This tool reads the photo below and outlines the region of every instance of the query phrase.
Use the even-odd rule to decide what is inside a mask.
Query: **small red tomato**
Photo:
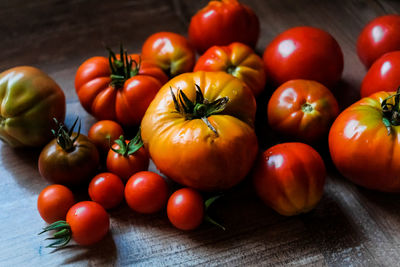
[[[317,82],[306,80],[292,80],[283,84],[274,92],[269,101],[268,106],[268,122],[273,129],[284,134],[310,143],[319,140],[327,134],[331,124],[337,116],[339,112],[338,104],[335,98],[328,88]]]
[[[193,189],[189,188],[182,188],[173,193],[170,197],[168,201],[167,208],[167,214],[170,221],[176,228],[183,230],[192,230],[198,227],[202,223],[204,215],[204,204],[202,196],[198,192]]]
[[[124,185],[120,178],[116,175],[111,173],[100,173],[93,178],[89,185],[89,189],[88,190],[90,198],[101,205],[106,209],[110,209],[115,207],[119,205],[123,199],[124,195]]]
[[[282,215],[290,216],[310,211],[318,203],[322,196],[326,173],[324,162],[318,153],[311,146],[301,143],[281,143],[270,148],[260,155],[253,174],[253,178],[255,189],[259,197],[269,206]]]
[[[125,198],[127,203],[131,209],[137,212],[142,213],[154,213],[160,211],[165,205],[167,201],[168,195],[168,187],[164,179],[159,175],[155,173],[147,171],[143,171],[135,174],[129,179],[125,187]]]
[[[400,84],[400,51],[395,51],[387,53],[374,62],[363,79],[360,92],[362,98],[367,97],[377,92],[382,91],[390,92],[391,91],[396,91]]]
[[[66,215],[69,209],[73,206],[75,202],[73,194],[70,189],[62,185],[55,184],[48,186],[42,190],[38,197],[37,203],[37,207],[40,215],[47,223],[52,223],[61,220],[65,220]]]
[[[400,15],[384,15],[376,18],[367,24],[363,29],[358,38],[357,43],[357,52],[360,59],[367,69],[380,57],[386,53],[391,51],[400,50]]]
[[[108,171],[116,174],[125,182],[135,173],[147,170],[149,163],[149,158],[146,151],[143,147],[143,144],[140,138],[140,133],[135,138],[129,141],[125,140],[123,136],[120,137],[120,139],[115,140],[115,144],[110,149],[107,157],[106,164]]]
[[[94,143],[98,149],[100,153],[105,154],[109,151],[110,147],[114,142],[114,140],[118,139],[120,136],[124,134],[122,127],[117,123],[113,121],[109,120],[101,120],[92,125],[88,133],[88,137],[92,143]]]
[[[336,40],[328,33],[318,28],[305,27],[294,27],[278,35],[265,49],[263,57],[268,77],[272,80],[275,85],[279,85],[289,80],[300,79],[315,80],[329,87],[339,81],[343,70],[343,55],[340,47]]]

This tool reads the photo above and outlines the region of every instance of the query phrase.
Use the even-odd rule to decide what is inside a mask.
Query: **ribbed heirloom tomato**
[[[174,78],[162,87],[156,97],[150,105],[142,121],[141,128],[143,142],[145,147],[158,169],[168,177],[181,184],[198,189],[207,191],[228,189],[242,180],[249,172],[257,153],[257,139],[253,127],[255,117],[256,105],[254,97],[250,89],[238,79],[223,72],[197,72],[183,74]]]

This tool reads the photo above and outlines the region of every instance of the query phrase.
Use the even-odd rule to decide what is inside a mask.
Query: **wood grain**
[[[319,148],[330,171],[324,197],[316,209],[308,214],[288,218],[279,215],[263,205],[255,196],[248,180],[228,192],[214,207],[214,215],[228,228],[225,232],[207,224],[202,225],[197,231],[183,232],[171,227],[164,212],[147,216],[134,213],[125,204],[111,212],[111,231],[103,242],[91,247],[80,247],[73,244],[64,249],[55,251],[45,248],[46,242],[37,234],[44,225],[36,210],[37,195],[48,184],[40,176],[37,169],[38,150],[14,150],[0,143],[0,266],[54,266],[69,264],[78,266],[147,265],[238,265],[285,266],[289,265],[320,266],[400,266],[400,197],[395,194],[382,194],[360,188],[343,179],[333,167],[324,144]],[[0,71],[18,65],[32,65],[43,69],[60,84],[67,96],[67,125],[78,115],[82,118],[84,133],[95,120],[83,110],[74,91],[74,75],[79,64],[88,57],[105,54],[104,46],[118,47],[121,41],[130,52],[140,52],[140,47],[149,34],[160,31],[172,31],[185,34],[190,17],[208,1],[173,0],[169,1],[144,0],[140,1],[73,0],[11,1],[2,0],[0,4],[0,30],[2,38],[0,45]],[[290,27],[301,25],[311,25],[327,30],[337,39],[345,55],[345,67],[342,82],[334,89],[343,109],[359,97],[359,87],[365,71],[355,52],[355,43],[362,26],[378,15],[400,12],[400,1],[351,0],[347,1],[309,0],[272,0],[268,1],[242,0],[256,10],[261,22],[261,36],[256,49],[260,54],[269,42],[279,33]],[[268,129],[263,113],[268,96],[274,88],[267,87],[266,92],[259,100],[257,133],[262,150],[281,140]],[[88,198],[83,188],[77,195],[82,199]]]

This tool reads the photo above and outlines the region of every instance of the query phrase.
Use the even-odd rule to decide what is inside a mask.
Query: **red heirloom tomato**
[[[142,49],[142,55],[144,59],[154,63],[162,69],[168,76],[172,77],[182,73],[192,71],[195,61],[195,52],[194,50],[188,41],[184,36],[170,32],[160,32],[152,35],[144,42]]]
[[[400,51],[396,51],[387,53],[374,62],[368,71],[362,82],[361,89],[361,97],[366,97],[374,93],[381,91],[396,91],[400,84]]]
[[[384,15],[376,18],[367,24],[363,29],[358,38],[357,43],[357,52],[360,59],[364,65],[368,68],[373,64],[373,62],[384,54],[391,51],[400,50],[400,15]]]
[[[98,149],[102,154],[106,154],[109,150],[114,141],[124,134],[122,127],[117,123],[113,121],[107,120],[103,120],[97,122],[90,127],[88,134],[88,138],[95,144]]]
[[[400,192],[400,164],[398,164],[400,157],[400,119],[399,114],[400,98],[399,94],[384,92],[379,92],[360,100],[349,107],[340,114],[332,125],[329,135],[329,146],[332,159],[336,167],[342,175],[355,183],[364,187],[381,191],[392,192]]]
[[[214,46],[207,50],[198,60],[194,68],[194,71],[224,71],[238,78],[247,84],[255,96],[259,95],[263,91],[266,81],[266,75],[263,60],[249,47],[241,43],[231,43],[229,46]]]
[[[114,120],[125,126],[139,125],[143,115],[149,104],[160,88],[169,78],[160,69],[152,63],[145,61],[141,61],[139,55],[129,55],[121,49],[120,55],[116,56],[110,49],[110,55],[108,59],[104,57],[94,57],[87,60],[79,67],[75,77],[75,87],[80,101],[85,110],[94,116],[97,120]]]
[[[99,155],[96,147],[88,138],[80,133],[80,126],[77,134],[72,132],[78,120],[78,118],[69,131],[62,123],[58,123],[58,130],[54,131],[56,138],[44,147],[40,154],[38,163],[40,175],[51,182],[70,186],[74,186],[86,183],[97,170],[99,163]]]
[[[120,139],[115,140],[115,144],[111,148],[108,154],[106,163],[108,171],[117,174],[125,182],[135,173],[141,171],[147,170],[149,163],[149,159],[142,142],[140,138],[140,133],[138,133],[135,138],[129,141],[125,140],[123,136],[120,137]]]
[[[289,80],[300,79],[315,80],[329,87],[334,84],[340,79],[343,69],[343,55],[340,47],[337,42],[329,33],[317,28],[316,27],[294,27],[280,34],[266,47],[263,57],[267,73],[267,77],[271,78],[274,84],[279,85]]]
[[[326,173],[324,162],[318,153],[311,146],[301,143],[281,143],[270,148],[260,155],[253,174],[253,178],[255,189],[259,197],[269,206],[282,215],[289,216],[307,212],[314,208],[322,196]]]
[[[42,190],[38,197],[37,203],[37,207],[40,215],[47,223],[52,223],[61,220],[65,220],[66,215],[69,209],[73,206],[75,202],[73,194],[70,189],[62,185],[55,184],[48,186]]]
[[[202,196],[196,191],[190,188],[183,188],[178,190],[172,194],[168,201],[167,208],[167,214],[170,221],[176,228],[183,230],[192,230],[198,227],[202,223],[204,216],[204,204]]]
[[[141,128],[142,137],[145,147],[158,169],[168,177],[181,184],[201,190],[211,191],[228,189],[241,181],[249,172],[256,157],[258,145],[253,126],[255,118],[256,105],[254,97],[250,89],[238,79],[223,72],[196,72],[183,74],[174,78],[164,85],[150,105],[142,121]]]
[[[155,173],[147,171],[142,171],[133,175],[128,181],[125,187],[125,198],[128,205],[131,209],[140,213],[154,213],[160,211],[165,205],[167,201],[168,197],[168,188],[167,184],[163,178],[159,175]]]
[[[57,84],[46,74],[37,68],[26,66],[22,66],[9,69],[0,74],[0,102],[1,106],[0,113],[0,139],[13,147],[39,147],[45,145],[51,138],[52,119],[55,118],[60,121],[64,121],[65,111],[65,97],[63,92]]]
[[[94,201],[98,203],[106,209],[110,209],[115,207],[119,205],[122,201],[124,196],[124,185],[120,178],[116,175],[112,173],[100,173],[93,178],[89,185],[88,191],[90,198]]]
[[[191,42],[200,53],[202,53],[212,46],[215,45],[228,45],[233,42],[241,42],[254,48],[258,40],[260,29],[259,21],[257,16],[252,9],[245,5],[241,4],[236,0],[224,0],[220,1],[210,1],[207,6],[196,13],[191,19],[189,27],[189,38]]]
[[[47,246],[56,248],[66,246],[72,237],[75,241],[77,243],[81,245],[91,245],[103,239],[109,230],[109,216],[103,207],[98,203],[90,201],[84,201],[76,204],[70,208],[66,216],[66,221],[58,221],[44,228],[40,234],[53,230],[57,230],[54,236],[55,241]]]
[[[271,127],[276,130],[284,134],[304,141],[311,142],[319,140],[327,134],[331,124],[339,112],[338,104],[335,98],[328,88],[317,82],[306,80],[292,80],[283,84],[274,92],[269,101],[268,106],[268,120]]]

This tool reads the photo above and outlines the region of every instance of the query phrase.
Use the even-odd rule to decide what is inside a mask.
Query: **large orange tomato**
[[[255,118],[256,105],[254,97],[250,89],[238,79],[223,72],[196,72],[183,74],[174,78],[162,87],[156,97],[150,105],[142,121],[141,128],[142,138],[144,145],[158,169],[168,177],[181,184],[201,190],[210,191],[227,189],[241,181],[248,173],[255,159],[258,150],[257,141],[253,126]]]

